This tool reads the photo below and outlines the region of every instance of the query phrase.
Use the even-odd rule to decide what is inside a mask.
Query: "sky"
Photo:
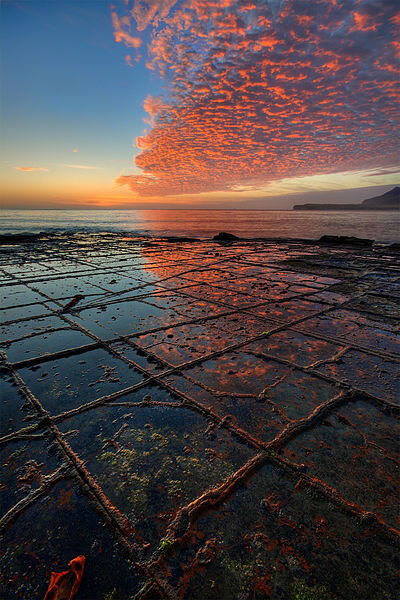
[[[1,201],[4,208],[289,208],[300,202],[356,202],[383,192],[399,183],[399,136],[400,12],[396,0],[119,0],[113,3],[100,0],[75,1],[1,0],[1,121],[2,139],[0,161]]]

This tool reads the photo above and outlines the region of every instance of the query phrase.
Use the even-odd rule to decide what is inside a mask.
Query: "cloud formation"
[[[140,37],[135,37],[130,34],[131,22],[129,16],[123,16],[119,18],[117,13],[113,10],[111,13],[113,29],[114,29],[114,37],[116,42],[123,42],[127,47],[131,47],[137,49],[142,45],[142,41]]]
[[[68,168],[80,169],[93,170],[98,170],[99,168],[100,167],[86,165],[76,164],[63,164],[60,166]]]
[[[366,173],[363,177],[381,177],[386,175],[395,174],[399,174],[400,176],[400,166],[396,166],[392,168],[382,168],[377,170],[373,172]]]
[[[23,172],[42,171],[48,171],[48,169],[47,168],[28,166],[15,166],[14,168],[17,170],[23,171]]]
[[[398,143],[397,139],[400,59],[399,29],[400,15],[395,0],[274,0],[155,0],[144,2],[134,0],[132,7],[128,2],[126,15],[113,17],[114,27],[133,28],[135,20],[138,33],[148,29],[147,67],[156,71],[169,83],[166,99],[148,97],[143,105],[150,116],[151,131],[136,140],[141,151],[135,158],[136,166],[142,170],[142,175],[123,175],[116,181],[143,196],[161,196],[189,193],[235,190],[243,186],[256,188],[277,179],[352,170],[391,167],[398,162]]]

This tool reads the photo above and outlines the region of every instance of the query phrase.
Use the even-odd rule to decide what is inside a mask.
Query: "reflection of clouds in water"
[[[343,346],[338,346],[332,343],[310,337],[301,333],[282,331],[271,335],[264,341],[257,342],[248,347],[260,352],[265,352],[274,356],[288,360],[298,365],[307,366],[319,360],[327,359],[334,355]]]
[[[278,379],[287,371],[288,367],[283,366],[273,361],[268,362],[246,353],[245,351],[224,355],[208,362],[202,363],[201,367],[196,367],[188,371],[188,374],[216,390],[234,394],[237,393],[245,393],[257,395],[262,391],[265,386],[272,383]]]

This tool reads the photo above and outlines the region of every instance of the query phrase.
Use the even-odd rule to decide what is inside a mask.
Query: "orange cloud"
[[[145,122],[153,126],[155,124],[155,120],[156,116],[160,114],[162,110],[164,110],[168,107],[161,95],[157,96],[153,96],[149,94],[144,101],[143,106],[144,110],[149,114],[150,118],[143,119]],[[146,147],[144,146],[140,146],[139,142],[137,147]],[[142,138],[138,138],[138,140],[142,140]]]
[[[162,196],[215,191],[227,191],[247,186],[261,186],[272,180],[349,170],[392,167],[397,162],[398,152],[396,129],[399,119],[396,99],[398,92],[398,67],[395,53],[398,49],[394,30],[398,20],[395,2],[376,3],[369,0],[315,0],[311,2],[288,0],[284,3],[243,0],[156,0],[144,2],[136,0],[130,12],[114,22],[124,30],[136,20],[137,31],[150,30],[146,65],[165,78],[167,89],[165,98],[148,96],[143,103],[151,130],[136,139],[140,152],[135,158],[135,165],[143,172],[139,175],[122,175],[116,183],[127,186],[141,196]]]
[[[353,14],[354,24],[350,31],[364,31],[362,32],[375,31],[378,27],[378,23],[370,18],[367,14],[362,14],[355,12]]]
[[[28,166],[29,167],[18,166],[13,167],[17,170],[23,171],[23,172],[42,171],[48,171],[48,169],[47,168]]]
[[[114,31],[114,37],[116,42],[124,42],[125,46],[134,48],[138,49],[142,44],[141,38],[132,36],[129,30],[131,24],[129,16],[125,16],[121,18],[119,18],[116,12],[112,11],[111,15],[112,19],[112,23]]]

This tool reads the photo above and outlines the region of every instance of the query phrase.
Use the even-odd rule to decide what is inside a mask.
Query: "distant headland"
[[[371,210],[393,210],[400,209],[400,187],[396,186],[391,190],[379,196],[378,196],[364,200],[361,204],[328,204],[310,203],[293,206],[293,210]]]

